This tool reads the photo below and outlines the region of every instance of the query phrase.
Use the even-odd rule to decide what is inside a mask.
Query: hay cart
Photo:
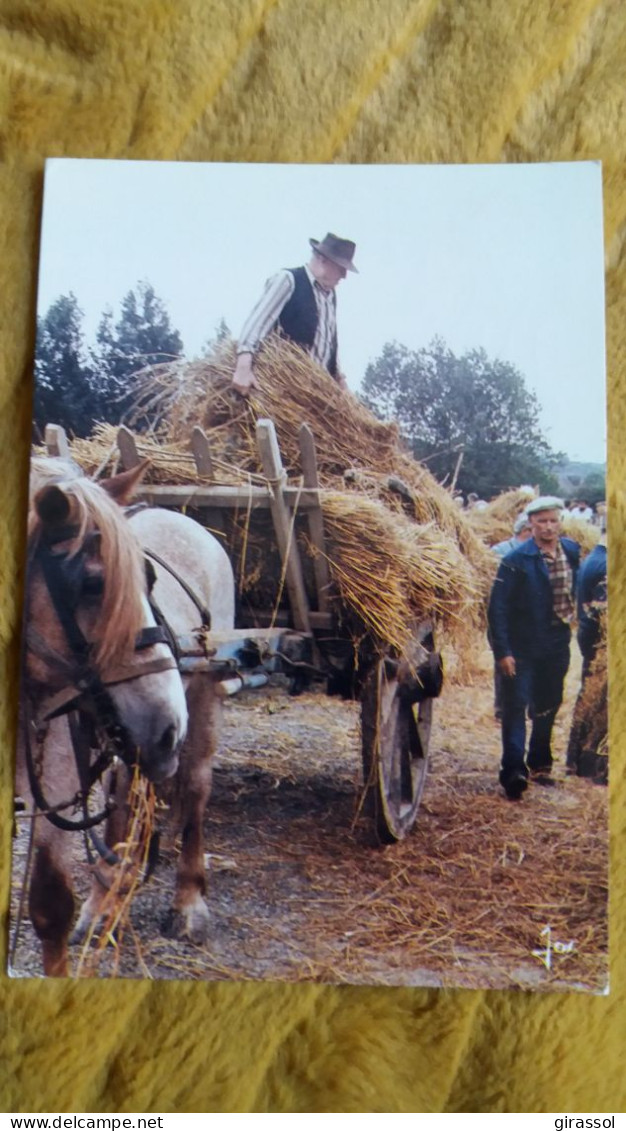
[[[298,487],[288,482],[272,420],[257,421],[256,438],[265,484],[261,486],[216,484],[208,437],[198,426],[190,437],[198,484],[143,484],[136,493],[137,500],[149,506],[183,509],[215,532],[223,531],[228,512],[234,509],[250,514],[260,508],[270,512],[273,535],[280,557],[287,607],[239,610],[236,629],[226,635],[204,630],[178,640],[181,673],[206,671],[221,680],[226,694],[265,683],[271,672],[281,671],[292,679],[292,691],[302,689],[313,676],[326,678],[328,693],[360,699],[364,785],[362,814],[368,818],[379,841],[392,842],[406,837],[415,821],[426,777],[433,701],[441,692],[442,662],[435,648],[432,622],[428,617],[413,626],[411,649],[402,656],[354,646],[354,641],[342,630],[330,596],[330,580],[313,434],[305,423],[299,432],[302,477]],[[314,598],[305,584],[302,561],[295,531],[295,515],[303,516],[313,548]],[[120,462],[125,470],[141,463],[140,441],[124,426],[117,433]],[[49,455],[71,455],[64,432],[57,425],[46,428],[46,445]]]

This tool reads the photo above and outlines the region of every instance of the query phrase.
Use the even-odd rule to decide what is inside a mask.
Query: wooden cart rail
[[[195,486],[140,485],[135,498],[150,505],[182,508],[190,506],[203,512],[207,525],[220,525],[215,520],[222,509],[261,508],[270,510],[278,549],[285,574],[285,581],[294,628],[308,634],[315,628],[332,628],[335,622],[329,612],[329,572],[325,552],[323,517],[320,501],[316,454],[313,435],[308,425],[302,424],[298,433],[303,476],[301,487],[288,486],[274,424],[269,419],[259,419],[256,426],[257,443],[266,486],[228,486],[210,483],[214,473],[208,437],[200,427],[194,427],[189,441],[197,469],[204,482]],[[311,541],[318,551],[313,562],[318,609],[312,612],[305,587],[298,548],[292,534],[294,509],[306,512]],[[142,463],[135,437],[127,427],[121,426],[116,437],[123,468],[130,469]],[[49,455],[72,456],[66,434],[59,425],[47,425],[45,432],[45,443]]]
[[[228,486],[215,484],[209,440],[200,427],[194,428],[189,442],[202,483],[195,485],[140,485],[135,497],[150,505],[197,509],[208,527],[220,528],[223,509],[269,509],[284,573],[290,610],[255,610],[254,621],[269,628],[238,628],[220,640],[218,633],[198,633],[181,643],[181,672],[203,671],[221,680],[225,693],[238,689],[227,684],[258,685],[281,657],[296,670],[321,666],[315,634],[334,632],[347,647],[348,663],[355,664],[349,640],[343,641],[330,607],[329,593],[330,575],[325,551],[324,528],[313,434],[305,423],[298,430],[303,480],[299,487],[288,485],[273,422],[264,418],[256,423],[256,436],[265,486]],[[380,841],[402,840],[415,822],[426,775],[433,699],[440,694],[443,668],[434,644],[432,622],[427,619],[414,626],[411,655],[400,660],[391,654],[375,659],[361,675],[362,755],[365,784],[363,812],[369,816]],[[317,609],[311,609],[294,532],[294,515],[299,509],[307,517],[310,540],[318,551],[313,560]],[[116,437],[123,467],[130,470],[142,462],[134,435],[123,426]],[[63,428],[48,424],[44,438],[49,455],[72,456]]]

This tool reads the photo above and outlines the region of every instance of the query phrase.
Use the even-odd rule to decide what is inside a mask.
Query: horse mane
[[[94,645],[96,663],[100,668],[115,663],[134,650],[136,636],[144,622],[145,612],[142,599],[147,588],[141,548],[120,507],[97,482],[88,478],[72,461],[56,458],[35,458],[31,467],[28,536],[29,549],[35,546],[41,534],[42,524],[33,504],[34,497],[41,488],[50,484],[58,485],[72,501],[72,522],[78,526],[78,532],[69,544],[70,557],[79,552],[88,534],[97,529],[100,535],[99,550],[104,572],[104,590]]]

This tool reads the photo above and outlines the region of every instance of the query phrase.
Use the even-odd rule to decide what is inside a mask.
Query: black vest
[[[284,307],[278,318],[278,328],[282,334],[309,351],[313,345],[318,324],[318,313],[313,289],[304,266],[289,270],[295,281],[294,293]],[[335,330],[327,369],[333,378],[337,377],[337,338]]]

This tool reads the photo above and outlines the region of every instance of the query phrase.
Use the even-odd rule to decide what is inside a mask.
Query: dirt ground
[[[162,938],[158,926],[173,886],[174,855],[163,851],[157,872],[136,896],[121,950],[119,975],[129,977],[272,980],[607,991],[608,789],[565,775],[564,754],[581,667],[575,646],[565,703],[557,722],[553,787],[532,785],[520,803],[507,802],[497,782],[500,740],[494,717],[490,653],[486,652],[473,686],[457,687],[449,679],[436,706],[429,774],[416,826],[405,842],[372,848],[357,816],[361,785],[358,705],[327,698],[319,689],[291,699],[279,679],[266,688],[241,694],[226,703],[224,739],[205,825],[212,937],[203,948]],[[14,966],[17,977],[40,973],[38,948],[28,923],[23,923]],[[26,849],[26,822],[21,822],[15,844],[13,922]],[[89,874],[76,836],[77,887],[85,893]],[[111,969],[111,955],[103,951],[95,973],[105,976]]]

